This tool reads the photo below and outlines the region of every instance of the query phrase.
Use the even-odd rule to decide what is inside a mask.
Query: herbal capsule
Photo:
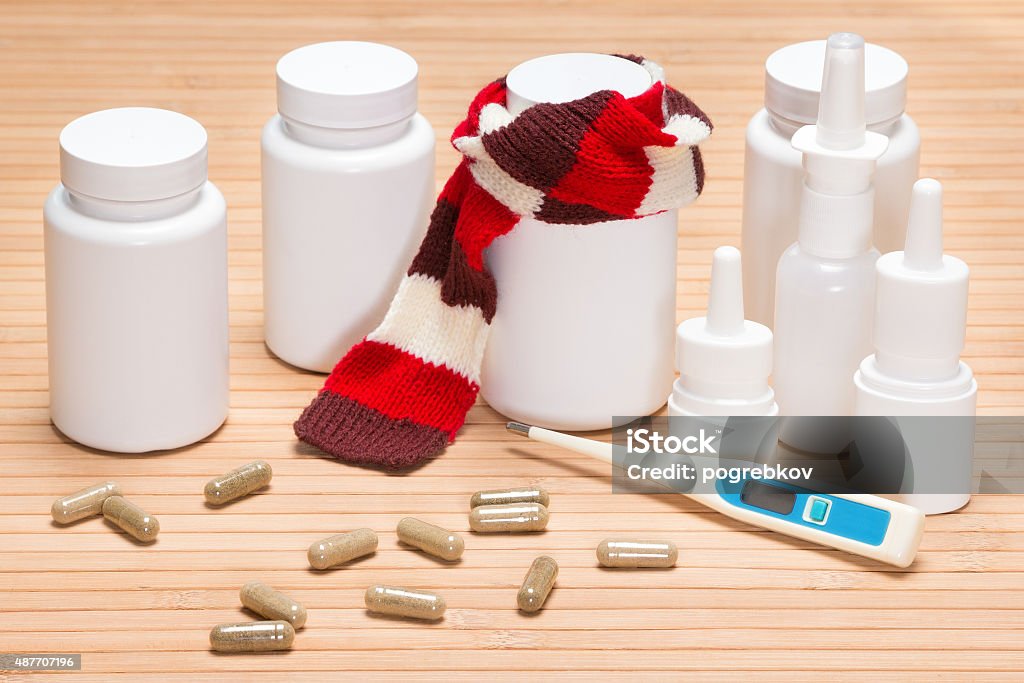
[[[477,532],[523,532],[540,531],[546,528],[549,517],[547,509],[544,505],[536,503],[526,504],[486,505],[474,508],[469,515],[469,522],[472,529]]]
[[[212,649],[222,652],[258,652],[291,649],[295,635],[295,630],[289,622],[279,620],[221,624],[214,627],[210,633],[210,644]]]
[[[272,478],[272,467],[264,461],[254,461],[209,481],[205,487],[204,494],[207,502],[213,505],[222,505],[246,495],[269,484]]]
[[[609,539],[601,542],[597,549],[597,560],[603,567],[648,568],[660,568],[671,567],[675,565],[678,553],[676,544],[666,541],[628,540],[615,540]]]
[[[431,555],[447,561],[456,561],[463,555],[465,545],[461,535],[411,517],[401,519],[397,527],[397,534],[400,541],[418,548]]]
[[[557,562],[549,556],[540,556],[534,560],[528,572],[518,593],[517,600],[519,609],[528,612],[534,612],[540,610],[547,598],[555,582],[558,572]]]
[[[103,502],[102,511],[105,518],[139,541],[144,542],[150,542],[156,539],[160,528],[157,518],[150,515],[134,504],[120,496],[110,496]]]
[[[83,489],[56,500],[53,504],[51,510],[52,519],[60,524],[67,524],[91,516],[102,514],[103,503],[108,497],[123,495],[117,482],[107,481]]]
[[[541,488],[528,488],[480,491],[473,494],[470,503],[470,509],[485,505],[536,503],[549,507],[549,494]]]
[[[308,552],[309,564],[316,569],[325,569],[345,563],[376,551],[378,544],[377,534],[373,530],[366,528],[362,528],[351,532],[328,537],[311,545]]]
[[[240,599],[243,606],[267,619],[285,621],[291,624],[294,629],[301,629],[307,621],[307,611],[303,606],[284,594],[260,582],[254,581],[244,585],[240,591]]]
[[[364,599],[368,611],[411,618],[429,620],[436,620],[442,618],[446,609],[446,604],[443,598],[436,594],[424,591],[389,586],[377,585],[367,589]]]

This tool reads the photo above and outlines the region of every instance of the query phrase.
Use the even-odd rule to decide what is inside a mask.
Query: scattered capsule
[[[548,556],[540,556],[534,560],[517,595],[517,603],[520,610],[531,613],[540,610],[547,598],[554,584],[558,574],[558,566],[556,561]]]
[[[222,505],[246,495],[269,484],[273,474],[271,466],[266,461],[254,461],[224,474],[209,481],[205,486],[204,495],[207,502],[213,505]]]
[[[103,502],[102,511],[105,518],[136,539],[141,542],[151,542],[155,540],[159,532],[160,526],[156,517],[150,515],[137,506],[121,496],[110,496]]]
[[[67,524],[88,517],[102,514],[103,503],[108,497],[122,495],[120,487],[116,482],[106,481],[83,489],[58,499],[53,504],[51,510],[52,519],[60,524]]]
[[[301,629],[307,621],[307,611],[303,606],[284,594],[258,581],[252,581],[244,585],[240,591],[240,598],[242,605],[259,615],[269,620],[286,621],[296,630]]]
[[[446,603],[440,595],[424,591],[389,586],[377,585],[367,589],[365,595],[365,605],[368,611],[416,619],[435,620],[442,618],[446,609]]]
[[[549,517],[547,509],[544,505],[536,503],[525,504],[491,505],[478,506],[469,513],[469,522],[472,530],[483,533],[496,532],[523,532],[540,531],[546,528]]]
[[[316,569],[325,569],[346,563],[352,560],[375,552],[378,545],[378,536],[372,529],[362,528],[351,532],[328,537],[311,545],[308,552],[309,564]]]
[[[616,540],[608,539],[601,542],[597,549],[597,558],[600,565],[607,567],[630,568],[660,568],[673,567],[676,563],[678,552],[675,544],[668,541],[636,540]]]
[[[291,649],[295,635],[295,630],[289,622],[279,620],[221,624],[214,627],[209,634],[211,649],[222,652],[258,652]]]
[[[465,546],[463,538],[458,534],[412,517],[406,517],[400,521],[397,527],[397,534],[400,541],[416,547],[430,555],[448,561],[458,560],[463,554]]]
[[[549,507],[549,494],[541,488],[528,488],[480,491],[473,494],[470,503],[470,509],[485,505],[519,504],[528,503],[537,503]]]

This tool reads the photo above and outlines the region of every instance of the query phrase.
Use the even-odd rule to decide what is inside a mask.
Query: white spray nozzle
[[[924,271],[940,269],[943,265],[942,220],[942,186],[937,180],[929,178],[921,178],[913,185],[911,205],[904,254],[904,265],[909,268]]]
[[[870,251],[874,203],[872,178],[877,162],[888,146],[888,137],[865,129],[865,110],[864,39],[853,33],[835,33],[827,40],[818,118],[815,125],[801,127],[792,137],[792,146],[803,154],[805,174],[798,237],[802,250],[827,258],[847,258]]]
[[[799,129],[792,137],[792,146],[804,154],[804,167],[807,172],[806,183],[813,191],[830,196],[845,196],[859,194],[868,190],[876,162],[886,150],[889,140],[883,135],[865,129],[865,111],[864,40],[860,35],[849,33],[835,33],[827,41],[817,124]]]
[[[739,250],[730,246],[723,246],[716,249],[713,255],[710,289],[706,317],[707,331],[712,334],[723,336],[738,335],[744,331],[744,308],[742,286],[741,256]]]
[[[865,115],[864,38],[854,33],[837,33],[830,36],[827,41],[823,75],[819,106],[816,137],[818,144],[827,149],[843,150],[856,148],[863,144],[866,130]]]

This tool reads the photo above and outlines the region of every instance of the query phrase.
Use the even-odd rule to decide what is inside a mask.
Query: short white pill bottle
[[[154,108],[119,108],[90,113],[68,124],[60,134],[61,181],[45,201],[44,220],[50,411],[54,424],[68,437],[85,445],[109,451],[136,453],[181,447],[205,438],[222,424],[228,413],[229,377],[226,206],[223,196],[207,178],[207,135],[201,124],[182,114]]]
[[[266,343],[272,352],[293,366],[328,373],[347,350],[380,323],[425,233],[434,196],[435,134],[427,120],[417,112],[418,65],[411,56],[393,47],[365,42],[341,41],[308,45],[289,52],[277,62],[277,114],[264,126],[262,137],[262,198],[264,326]]]
[[[780,256],[797,238],[804,171],[800,153],[790,143],[797,129],[816,122],[823,72],[825,40],[817,40],[788,45],[772,53],[765,62],[765,106],[752,117],[746,129],[742,234],[744,295],[747,318],[773,328],[776,270]],[[902,249],[909,210],[910,190],[918,177],[920,136],[916,123],[905,113],[908,64],[898,53],[875,44],[865,44],[865,117],[868,130],[887,136],[890,145],[878,162],[874,178],[875,196],[872,243],[883,253]]]

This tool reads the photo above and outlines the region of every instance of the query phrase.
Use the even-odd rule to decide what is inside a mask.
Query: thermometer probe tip
[[[508,422],[506,426],[507,431],[520,434],[524,436],[529,436],[531,426],[523,423],[515,422]]]

